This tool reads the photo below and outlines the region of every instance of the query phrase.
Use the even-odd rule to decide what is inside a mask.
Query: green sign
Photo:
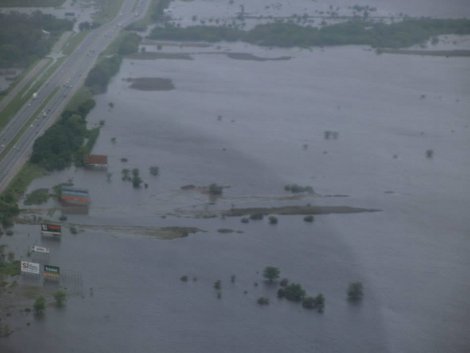
[[[57,266],[48,265],[44,265],[44,272],[54,274],[60,274],[60,268]]]

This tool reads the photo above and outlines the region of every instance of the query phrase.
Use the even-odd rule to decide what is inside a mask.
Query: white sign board
[[[25,273],[38,274],[39,276],[40,272],[40,264],[38,263],[29,262],[25,261],[21,261],[21,272]]]
[[[41,246],[34,245],[32,249],[33,252],[38,253],[49,254],[49,249]]]

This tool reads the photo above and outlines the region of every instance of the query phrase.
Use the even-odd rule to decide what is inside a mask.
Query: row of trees
[[[120,38],[115,54],[101,59],[89,73],[85,81],[85,86],[89,87],[93,93],[97,94],[105,92],[112,77],[119,71],[122,60],[122,56],[132,54],[138,52],[138,48],[140,43],[141,38],[136,34],[127,32]]]
[[[202,41],[214,42],[219,41],[243,41],[258,45],[288,47],[298,46],[302,47],[344,45],[369,45],[373,47],[386,47],[393,48],[406,47],[424,42],[437,35],[452,34],[470,34],[470,19],[449,19],[407,18],[402,21],[389,24],[370,21],[362,19],[355,19],[340,23],[324,26],[320,28],[289,23],[277,22],[258,25],[249,31],[245,31],[227,26],[192,26],[183,28],[169,24],[164,27],[155,27],[151,33],[150,38],[156,39]]]
[[[29,15],[15,12],[6,14],[0,13],[0,68],[11,67],[23,67],[28,65],[39,58],[44,57],[50,50],[52,46],[57,39],[64,31],[71,30],[73,25],[70,21],[57,18],[51,15],[47,15],[40,12],[35,12]]]
[[[309,309],[315,309],[323,313],[325,303],[325,299],[323,295],[319,294],[315,297],[308,296],[306,291],[300,284],[294,283],[289,283],[288,279],[284,278],[279,283],[280,287],[277,293],[278,298],[284,298],[290,301],[297,302],[301,302],[303,307]],[[347,297],[350,302],[357,302],[363,299],[363,286],[361,282],[352,282],[348,285],[347,292]],[[272,284],[280,278],[280,272],[279,268],[272,266],[267,266],[263,272],[263,277],[267,282]]]

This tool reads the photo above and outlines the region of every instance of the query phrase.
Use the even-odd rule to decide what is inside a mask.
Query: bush
[[[214,183],[213,183],[209,185],[208,189],[208,193],[211,195],[222,195],[223,191],[223,187],[218,185]]]
[[[41,314],[44,312],[46,305],[45,299],[43,296],[39,296],[35,301],[33,305],[33,308],[36,314]]]
[[[305,297],[302,302],[302,306],[307,309],[311,310],[315,309],[319,312],[323,312],[324,310],[325,300],[323,295],[319,294],[318,296],[314,297]]]
[[[257,304],[261,306],[269,305],[269,299],[265,297],[260,297],[259,299],[258,297]]]
[[[49,193],[47,188],[41,188],[33,191],[27,195],[26,196],[24,203],[26,205],[39,205],[43,203],[48,202],[47,201],[49,197]]]
[[[313,194],[314,192],[313,188],[310,186],[301,186],[297,184],[289,184],[284,187],[284,190],[293,193],[308,193]]]
[[[279,289],[278,293],[278,297],[281,290],[282,297],[286,298],[287,300],[297,302],[301,302],[305,296],[306,292],[300,284],[298,284],[292,283],[283,288]]]
[[[54,296],[55,302],[58,307],[63,307],[65,303],[66,297],[66,292],[62,290],[59,290],[55,292],[53,296]]]
[[[363,286],[361,282],[351,282],[348,287],[347,292],[347,296],[349,301],[358,301],[362,300],[363,296]]]
[[[274,216],[269,216],[269,218],[268,219],[270,224],[274,224],[273,225],[278,223],[278,218]]]
[[[312,223],[314,220],[314,216],[312,215],[308,215],[303,218],[303,219],[305,222]]]

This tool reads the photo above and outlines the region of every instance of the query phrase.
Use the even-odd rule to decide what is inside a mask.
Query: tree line
[[[253,29],[246,31],[231,26],[210,26],[202,25],[186,27],[181,27],[169,24],[164,27],[155,27],[149,37],[153,39],[164,40],[191,41],[206,41],[210,42],[223,41],[242,41],[263,46],[298,47],[330,46],[337,45],[366,45],[376,48],[384,47],[391,48],[400,48],[422,43],[438,35],[453,34],[470,34],[470,19],[442,19],[420,18],[407,18],[402,21],[391,23],[375,22],[364,19],[355,19],[340,23],[320,27],[302,26],[292,23],[276,21],[272,23],[256,25]]]

